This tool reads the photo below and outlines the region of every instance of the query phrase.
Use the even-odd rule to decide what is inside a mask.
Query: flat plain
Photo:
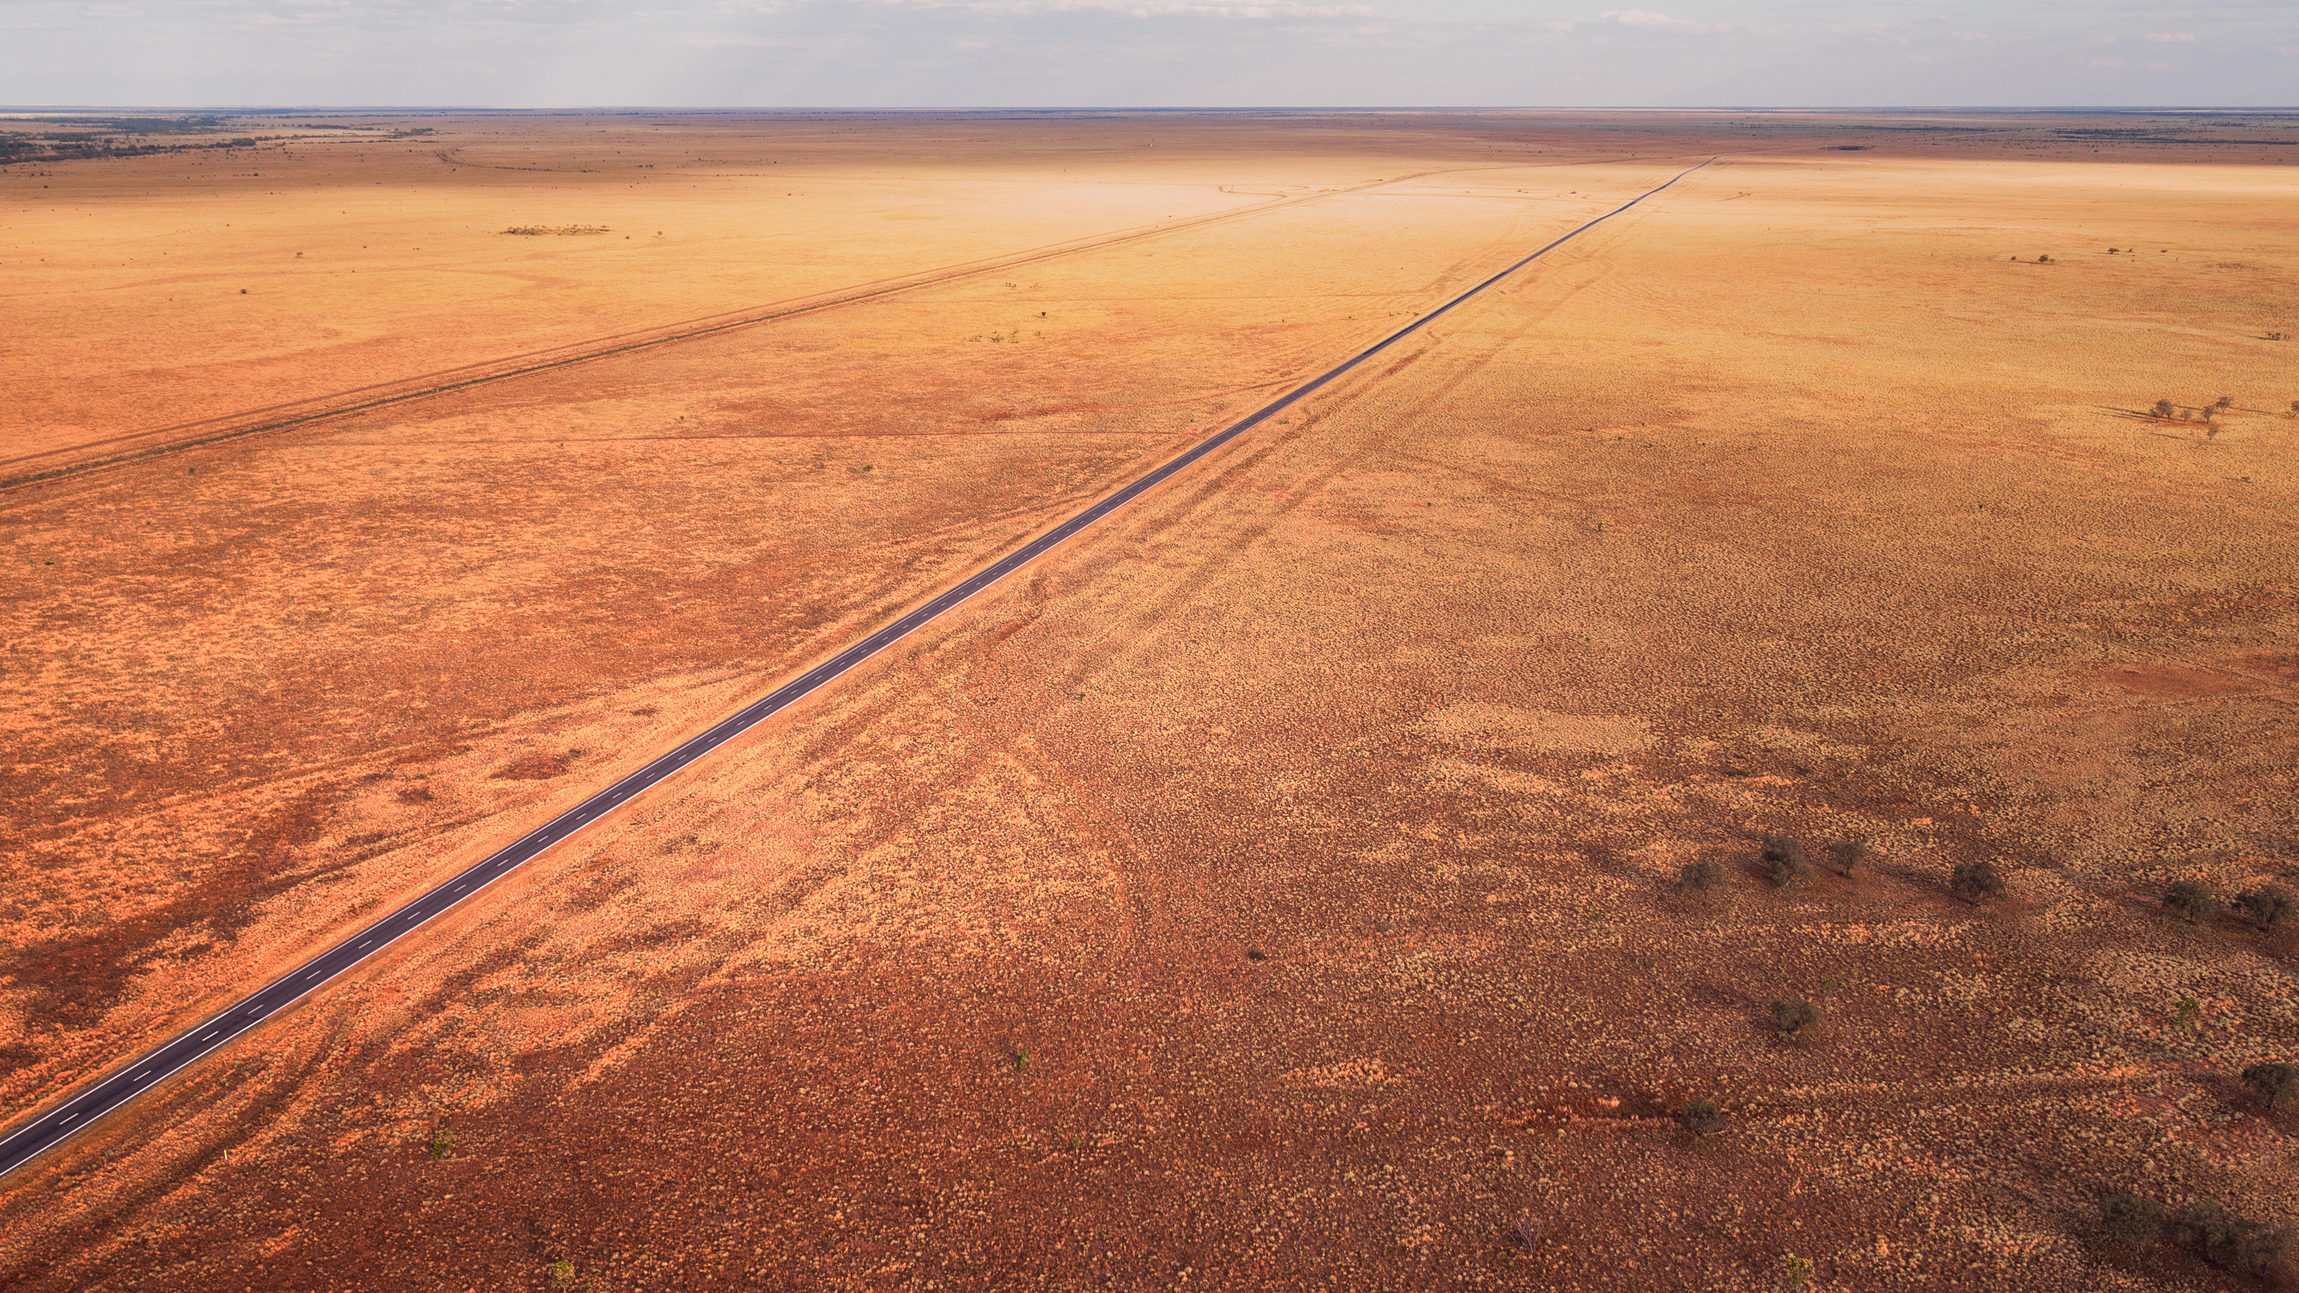
[[[1667,193],[1579,238],[115,1118],[0,1183],[0,1286],[28,1288],[1727,1288],[1926,1289],[2214,1289],[2237,1277],[2168,1245],[2133,1253],[2101,1235],[2097,1201],[2117,1191],[2299,1220],[2291,1121],[2237,1075],[2299,1051],[2290,932],[2163,909],[2177,879],[2232,897],[2299,869],[2299,343],[2299,121],[2285,115],[1167,114],[288,115],[218,122],[210,146],[0,165],[0,556],[12,578],[0,608],[0,1116],[24,1114],[496,847],[1138,473],[1560,234],[1713,156]],[[265,410],[358,404],[368,391],[419,397],[269,432]],[[2001,900],[1956,898],[1950,872],[1984,860],[2007,880]],[[1812,864],[1776,887],[1765,839],[1797,840]],[[1695,1139],[1676,1116],[1695,1097],[1721,1106],[1729,1128]],[[1814,1002],[1818,1027],[1783,1038],[1770,1004]]]

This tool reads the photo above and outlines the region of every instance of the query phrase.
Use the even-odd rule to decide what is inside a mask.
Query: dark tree
[[[2173,417],[2177,410],[2175,405],[2167,399],[2160,399],[2152,406],[2152,412],[2155,417],[2168,419]]]
[[[2281,1100],[2299,1086],[2299,1072],[2291,1064],[2283,1062],[2261,1062],[2246,1067],[2241,1074],[2243,1082],[2266,1102],[2271,1112],[2278,1110]]]
[[[1964,900],[1975,904],[1983,900],[2000,898],[2006,893],[2006,884],[1999,870],[1992,862],[1983,860],[1957,865],[1951,874],[1950,891]]]
[[[1721,868],[1713,861],[1704,860],[1686,864],[1680,868],[1676,884],[1679,891],[1704,893],[1714,888],[1721,879]]]
[[[1680,1125],[1697,1141],[1722,1133],[1729,1125],[1729,1115],[1704,1096],[1690,1101],[1679,1115]]]
[[[2164,908],[2190,922],[2207,918],[2216,907],[2216,900],[2208,886],[2197,880],[2181,880],[2171,885],[2162,899]]]
[[[1837,870],[1843,875],[1849,877],[1865,862],[1869,848],[1863,840],[1838,841],[1831,845],[1829,851]]]
[[[1765,864],[1767,876],[1775,886],[1786,888],[1809,874],[1810,867],[1803,846],[1793,839],[1772,835],[1763,840],[1759,859]]]
[[[2165,1207],[2153,1199],[2126,1193],[2118,1193],[2103,1198],[2099,1205],[2102,1230],[2108,1239],[2134,1252],[2143,1251],[2153,1246],[2160,1236],[2166,1219]]]
[[[1771,1017],[1775,1028],[1783,1036],[1793,1040],[1804,1040],[1816,1033],[1821,1021],[1821,1012],[1815,1004],[1800,998],[1783,999],[1771,1002]]]
[[[2233,1214],[2217,1202],[2205,1200],[2182,1208],[2170,1218],[2169,1231],[2185,1246],[2210,1263],[2243,1276],[2256,1278],[2268,1275],[2281,1263],[2292,1239],[2288,1228],[2260,1223]]]
[[[2278,886],[2262,885],[2241,893],[2234,901],[2234,905],[2249,922],[2264,932],[2276,930],[2292,915],[2293,899],[2288,891]]]
[[[2231,396],[2223,395],[2214,402],[2212,408],[2219,410],[2228,410],[2234,408],[2234,401]]]

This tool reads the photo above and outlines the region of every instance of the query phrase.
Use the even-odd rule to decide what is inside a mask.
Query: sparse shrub
[[[1850,878],[1865,863],[1868,853],[1868,845],[1862,840],[1847,840],[1834,843],[1829,846],[1830,856],[1840,874]]]
[[[1770,1009],[1773,1025],[1782,1036],[1794,1041],[1806,1040],[1816,1033],[1821,1021],[1821,1012],[1815,1004],[1800,998],[1772,1001]]]
[[[2278,1110],[2281,1100],[2299,1086],[2299,1072],[2291,1064],[2283,1062],[2264,1062],[2251,1065],[2242,1070],[2241,1077],[2244,1083],[2268,1104],[2270,1112]]]
[[[1783,1253],[1781,1261],[1782,1273],[1782,1286],[1789,1290],[1801,1290],[1809,1288],[1815,1273],[1815,1265],[1811,1259],[1790,1253]]]
[[[443,1126],[436,1128],[427,1146],[427,1152],[433,1160],[443,1160],[449,1156],[455,1143],[452,1131]]]
[[[1797,882],[1809,873],[1810,867],[1802,845],[1793,839],[1771,835],[1762,842],[1760,860],[1765,864],[1767,876],[1776,887],[1785,888]]]
[[[1686,864],[1680,868],[1675,886],[1680,892],[1705,893],[1715,888],[1722,878],[1721,869],[1715,861],[1704,860]]]
[[[2237,896],[2233,904],[2251,924],[2264,932],[2271,932],[2285,923],[2292,914],[2293,900],[2290,892],[2278,886],[2262,885],[2245,891]]]
[[[2299,416],[2299,400],[2293,400],[2290,406],[2290,413],[2294,416]]]
[[[2047,254],[2040,254],[2037,259],[2037,263],[2052,263],[2054,258]]]
[[[1529,1214],[1521,1213],[1510,1223],[1509,1230],[1512,1241],[1519,1250],[1530,1255],[1537,1251],[1541,1242],[1545,1222],[1535,1220]]]
[[[2198,1028],[2200,1021],[2200,1002],[2192,997],[2183,996],[2176,1005],[2173,1023],[2183,1029],[2192,1033]]]
[[[1999,870],[1992,862],[1981,860],[1957,865],[1951,874],[1950,889],[1957,897],[1974,904],[1984,900],[2000,898],[2006,893],[2006,884]]]
[[[2152,407],[2152,415],[2158,418],[2168,419],[2174,417],[2177,411],[2176,407],[2169,399],[2158,399]]]
[[[2216,907],[2215,897],[2204,883],[2194,880],[2181,880],[2171,885],[2161,900],[2165,909],[2190,922],[2207,918]]]
[[[2227,395],[2222,395],[2213,403],[2212,408],[2223,411],[2232,409],[2235,403],[2232,397]]]
[[[2152,1247],[2160,1237],[2166,1218],[2166,1209],[2156,1200],[2133,1194],[2120,1193],[2107,1196],[2100,1201],[2099,1209],[2102,1231],[2107,1239],[2136,1253]]]
[[[2280,1264],[2292,1241],[2288,1227],[2270,1225],[2238,1216],[2216,1202],[2207,1200],[2185,1206],[2172,1215],[2167,1228],[2173,1237],[2208,1262],[2242,1276],[2254,1278],[2268,1275]]]
[[[549,1264],[548,1273],[553,1282],[559,1284],[570,1283],[575,1277],[575,1268],[573,1262],[567,1259],[561,1259]]]
[[[1680,1125],[1697,1141],[1718,1135],[1729,1127],[1729,1115],[1705,1097],[1698,1097],[1689,1102],[1679,1114]]]
[[[2218,410],[2215,406],[2204,406],[2197,412],[2200,419],[2208,423],[2214,419]]]

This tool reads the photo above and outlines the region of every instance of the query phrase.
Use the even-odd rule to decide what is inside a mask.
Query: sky
[[[2299,0],[1850,0],[1017,0],[678,0],[633,4],[553,0],[0,0],[0,104],[145,106],[1246,107],[1308,106],[2299,106]]]

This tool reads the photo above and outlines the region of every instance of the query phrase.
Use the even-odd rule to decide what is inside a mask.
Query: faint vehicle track
[[[1716,159],[1710,158],[1563,234],[1471,286],[1272,402],[1109,494],[793,680],[620,779],[496,853],[444,880],[417,898],[352,934],[262,988],[20,1124],[0,1141],[0,1175],[4,1175],[114,1111],[437,918],[567,838],[583,830],[710,753],[882,652],[1229,443],[1356,370],[1546,254],[1660,193]]]
[[[580,341],[295,401],[107,437],[0,460],[0,470],[19,469],[0,478],[2,490],[253,435],[290,430],[323,421],[606,358],[643,351],[973,277],[1418,180],[1433,175],[1516,167],[1502,165],[1436,169],[1392,177],[1028,249],[1008,256],[963,262],[913,274],[873,280],[843,289]],[[108,449],[90,458],[62,461],[76,454]]]

